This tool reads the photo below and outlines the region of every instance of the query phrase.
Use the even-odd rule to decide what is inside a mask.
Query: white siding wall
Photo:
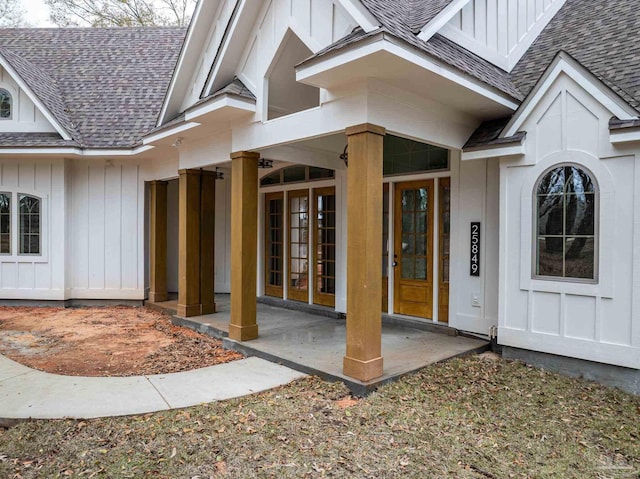
[[[537,36],[564,3],[565,0],[472,0],[457,14],[450,21],[440,32],[457,43],[506,70],[511,70]]]
[[[216,203],[215,214],[215,277],[214,288],[216,293],[230,293],[231,289],[230,281],[231,263],[230,265],[231,251],[230,245],[231,237],[231,170],[226,168],[219,169],[224,175],[224,180],[216,180],[216,194],[215,199]]]
[[[179,179],[174,179],[168,182],[167,201],[167,288],[169,292],[178,292],[178,276],[179,248],[178,244],[179,238]]]
[[[266,3],[254,28],[255,36],[249,41],[240,61],[238,76],[256,95],[259,103],[264,100],[266,89],[264,79],[268,74],[269,69],[288,29],[292,30],[312,52],[316,52],[332,43],[350,32],[357,25],[337,2],[323,0],[272,0]],[[267,105],[262,105],[265,110]]]
[[[66,205],[65,190],[65,163],[63,159],[51,160],[0,160],[0,192],[13,193],[12,198],[12,255],[0,255],[0,299],[64,299],[65,289],[64,271],[65,265],[65,209]],[[18,256],[18,209],[16,193],[27,193],[41,198],[42,246],[42,254],[38,256]]]
[[[70,190],[71,203],[68,211],[71,221],[68,239],[72,254],[67,266],[71,271],[68,297],[73,298],[101,299],[106,298],[129,299],[144,299],[144,184],[141,178],[140,167],[136,163],[114,161],[110,166],[103,160],[88,161],[78,160],[71,163]]]
[[[7,72],[0,66],[0,88],[7,90],[12,96],[12,119],[0,119],[0,132],[56,132],[54,128],[45,118],[27,95]]]
[[[460,162],[458,168],[452,167],[452,232],[450,311],[450,325],[459,329],[487,335],[491,326],[497,326],[498,310],[498,216],[499,198],[498,194],[499,170],[497,160]],[[470,222],[481,221],[480,277],[470,276]],[[459,155],[457,151],[453,155],[454,161],[458,161]],[[478,298],[475,306],[473,298]]]
[[[613,149],[608,138],[608,121],[612,114],[597,102],[569,77],[561,74],[521,128],[527,132],[527,154],[523,160],[501,162],[501,237],[500,318],[499,340],[501,344],[629,367],[640,367],[640,312],[634,299],[640,286],[638,270],[640,235],[640,168],[637,163],[638,151]],[[547,168],[562,162],[573,162],[583,165],[593,173],[599,187],[599,276],[597,284],[532,279],[533,231],[533,190],[535,182]]]

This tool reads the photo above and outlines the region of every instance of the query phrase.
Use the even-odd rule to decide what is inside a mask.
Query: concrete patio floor
[[[325,313],[329,315],[334,311],[320,308],[313,312],[293,310],[259,302],[257,308],[259,332],[259,338],[244,342],[233,341],[227,337],[230,314],[230,295],[216,295],[217,313],[198,317],[184,318],[175,316],[176,300],[149,305],[162,308],[172,313],[174,323],[223,339],[225,346],[251,356],[255,356],[282,364],[304,373],[317,375],[326,379],[343,381],[355,394],[364,394],[382,384],[434,363],[462,355],[480,352],[488,349],[489,341],[456,335],[453,329],[407,319],[405,324],[403,319],[394,318],[390,321],[383,321],[382,334],[382,353],[384,360],[384,374],[380,378],[364,383],[344,375],[342,369],[346,340],[345,320],[318,315]],[[439,332],[424,330],[429,327]]]

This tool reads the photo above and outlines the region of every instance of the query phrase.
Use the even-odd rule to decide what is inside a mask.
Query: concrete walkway
[[[139,414],[191,406],[214,401],[238,397],[270,389],[290,382],[306,375],[291,369],[254,357],[190,371],[170,374],[127,377],[77,377],[49,374],[26,367],[0,355],[0,420],[19,419],[90,418]]]

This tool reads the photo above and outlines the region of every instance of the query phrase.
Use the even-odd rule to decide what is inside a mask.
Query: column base
[[[379,377],[383,375],[383,358],[380,357],[366,361],[364,361],[345,356],[343,360],[343,373],[348,376],[363,382],[366,382]]]
[[[247,326],[240,326],[232,324],[229,324],[229,338],[238,341],[245,341],[258,338],[258,324]]]
[[[185,317],[189,317],[198,316],[201,314],[201,304],[184,305],[178,304],[177,307],[177,316]]]
[[[205,315],[206,314],[211,314],[216,313],[216,303],[214,302],[215,303],[202,304],[201,307],[201,314]]]
[[[168,301],[168,293],[166,292],[149,292],[149,301],[155,303]]]

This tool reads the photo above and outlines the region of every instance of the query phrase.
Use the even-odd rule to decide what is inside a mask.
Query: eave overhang
[[[397,83],[420,82],[424,85],[436,86],[444,90],[437,95],[443,103],[448,104],[463,111],[474,110],[484,116],[512,114],[520,104],[518,100],[445,63],[381,30],[358,41],[303,62],[296,67],[296,80],[320,88],[331,89],[344,84],[365,80],[372,77]]]
[[[502,158],[519,158],[526,155],[526,133],[521,132],[511,138],[504,139],[476,147],[468,147],[463,149],[461,157],[462,161],[468,161],[481,159]]]

